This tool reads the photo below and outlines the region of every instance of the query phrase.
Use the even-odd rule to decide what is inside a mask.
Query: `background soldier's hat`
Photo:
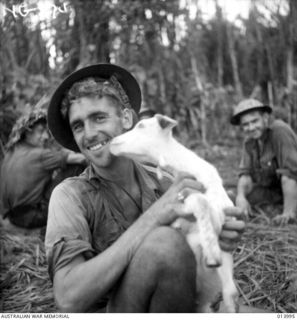
[[[9,136],[8,141],[6,145],[6,149],[8,150],[12,148],[19,142],[23,139],[24,135],[25,132],[30,130],[37,122],[44,121],[46,124],[47,115],[45,110],[41,109],[35,109],[19,117],[13,127]]]
[[[240,118],[242,115],[251,111],[261,110],[270,113],[272,112],[272,108],[268,105],[266,105],[259,101],[255,99],[248,99],[241,101],[234,109],[234,110],[233,114],[230,120],[231,124],[235,125],[239,125],[240,123]]]

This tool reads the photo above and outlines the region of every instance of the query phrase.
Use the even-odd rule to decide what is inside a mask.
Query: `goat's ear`
[[[158,114],[157,113],[154,117],[156,118],[161,128],[164,129],[170,130],[177,125],[177,121],[168,117],[164,115]]]

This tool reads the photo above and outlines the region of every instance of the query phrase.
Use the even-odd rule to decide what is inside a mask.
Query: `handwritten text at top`
[[[27,4],[14,5],[10,8],[7,7],[0,2],[0,10],[2,10],[2,17],[4,12],[12,14],[16,19],[20,16],[25,17],[29,14],[35,12],[39,12],[40,10],[38,6],[29,8]],[[51,15],[53,19],[56,18],[57,14],[60,13],[66,13],[67,11],[67,4],[63,4],[62,6],[57,6],[51,3],[50,8],[52,11]]]

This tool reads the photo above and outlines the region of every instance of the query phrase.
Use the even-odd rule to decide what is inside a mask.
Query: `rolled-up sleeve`
[[[53,170],[57,168],[63,168],[66,166],[68,153],[62,150],[60,151],[53,150],[49,149],[45,149],[41,154],[41,161],[43,166],[45,170]]]
[[[70,184],[64,183],[57,186],[54,190],[51,197],[49,205],[49,211],[45,243],[46,255],[48,263],[50,278],[53,279],[54,274],[60,269],[64,267],[76,257],[81,254],[87,259],[88,259],[95,255],[94,251],[91,244],[91,235],[86,216],[87,208],[80,202],[75,189],[70,186]]]
[[[239,177],[243,175],[251,175],[252,173],[252,162],[251,157],[247,151],[246,146],[246,144],[244,144],[242,151],[241,162],[240,160],[239,170],[239,174],[238,172]]]
[[[273,130],[273,146],[275,154],[277,159],[278,165],[277,174],[284,175],[288,177],[297,181],[297,138],[295,134],[289,126],[283,125],[279,126]]]

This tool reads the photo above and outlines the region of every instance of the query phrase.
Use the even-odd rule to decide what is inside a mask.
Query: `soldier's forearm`
[[[292,215],[296,215],[297,209],[297,184],[296,180],[290,178],[284,175],[283,175],[281,179],[282,188],[284,200],[283,206],[284,204],[283,213]]]
[[[253,185],[253,183],[251,177],[248,175],[241,175],[239,179],[237,188],[237,192],[238,196],[244,196],[244,197],[251,192]]]

